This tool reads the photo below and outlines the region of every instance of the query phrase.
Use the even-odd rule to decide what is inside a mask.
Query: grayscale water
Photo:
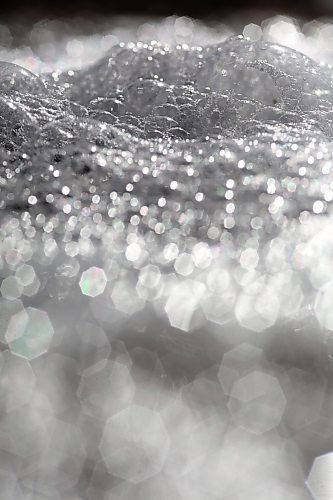
[[[4,49],[0,70],[0,344],[0,499],[133,500],[222,500],[319,500],[332,498],[333,422],[332,352],[333,342],[333,252],[332,210],[333,190],[333,75],[329,52],[320,50],[324,30],[328,40],[330,24],[306,35],[290,21],[278,18],[263,26],[246,25],[243,36],[234,35],[225,27],[214,30],[186,18],[171,19],[121,31],[116,27],[103,34],[67,40],[64,55],[62,38],[48,46],[40,32],[31,47]],[[276,25],[286,35],[276,40]],[[156,41],[146,41],[152,32]]]

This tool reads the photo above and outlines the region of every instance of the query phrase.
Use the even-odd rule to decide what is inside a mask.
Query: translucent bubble
[[[1,355],[0,362],[0,370],[1,375],[0,380],[0,395],[1,405],[5,412],[18,408],[27,404],[31,398],[36,384],[36,378],[28,362],[22,358],[12,355],[10,351],[6,351]]]
[[[80,279],[79,285],[83,294],[91,297],[95,297],[103,293],[105,289],[107,283],[107,279],[104,270],[100,268],[95,267],[91,267],[91,268],[83,272]]]
[[[328,453],[315,458],[313,463],[309,475],[307,479],[307,484],[315,500],[319,500],[327,498],[331,496],[333,492],[332,473],[333,461],[333,457],[332,453]]]
[[[141,406],[133,405],[118,413],[109,419],[106,424],[100,446],[101,453],[105,462],[106,466],[110,473],[136,484],[144,480],[157,474],[163,467],[169,446],[169,438],[162,420],[158,413]]]
[[[54,329],[46,312],[42,310],[31,307],[28,307],[20,312],[16,313],[11,319],[5,336],[12,353],[27,359],[30,360],[35,358],[47,352],[54,333]]]
[[[254,433],[260,434],[268,431],[279,425],[286,406],[286,400],[282,390],[276,378],[262,372],[254,371],[234,383],[230,395],[228,406],[237,424]]]
[[[7,62],[0,62],[0,92],[5,93],[12,92],[16,92],[34,94],[38,95],[47,93],[45,85],[39,77],[21,66]]]

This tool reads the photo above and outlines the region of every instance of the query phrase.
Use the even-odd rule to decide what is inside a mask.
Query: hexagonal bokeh
[[[35,277],[32,283],[30,283],[24,286],[23,292],[23,296],[24,295],[28,297],[31,297],[37,294],[41,286],[41,283],[37,275],[35,275]]]
[[[131,376],[129,368],[127,366],[116,361],[106,360],[97,363],[84,371],[81,380],[77,393],[81,401],[83,411],[87,414],[100,419],[106,420],[112,415],[130,405],[133,399],[135,392],[135,385]]]
[[[244,292],[239,296],[235,306],[235,315],[240,325],[250,330],[257,332],[262,331],[274,325],[278,316],[280,305],[279,299],[274,289],[259,282],[252,284],[244,290]]]
[[[155,475],[162,470],[166,458],[169,446],[169,437],[166,431],[163,421],[158,413],[150,409],[137,405],[132,405],[116,414],[107,421],[100,445],[100,450],[107,468],[111,474],[115,475],[135,484],[139,483],[146,479]]]
[[[43,449],[44,443],[48,436],[50,426],[52,422],[53,413],[48,401],[35,391],[27,404],[16,408],[2,415],[1,419],[0,434],[0,450],[7,452],[22,459],[27,459],[29,456],[29,467],[31,467]]]
[[[322,414],[323,406],[325,399],[325,385],[320,377],[313,373],[294,367],[287,370],[281,378],[282,385],[288,404],[285,416],[285,420],[292,429],[301,429],[315,423],[319,419]]]
[[[31,307],[28,307],[11,317],[5,337],[11,351],[13,353],[29,360],[33,359],[45,353],[48,349],[51,342],[54,331],[52,324],[46,312],[42,310]]]
[[[205,284],[197,282],[193,280],[185,280],[174,287],[169,296],[165,306],[165,311],[168,317],[170,324],[175,328],[188,332],[195,326],[194,317],[199,305],[200,300],[205,291]]]
[[[114,305],[117,310],[128,315],[131,315],[137,312],[143,308],[145,304],[145,300],[141,297],[139,297],[135,288],[129,281],[125,280],[121,280],[116,282],[112,290],[111,294],[111,298]]]
[[[136,290],[139,297],[146,300],[156,300],[156,297],[161,294],[162,287],[160,286],[161,280],[161,273],[158,267],[153,265],[148,265],[142,268],[138,277],[138,281],[136,286]]]
[[[212,322],[222,325],[229,321],[231,317],[233,311],[233,307],[235,300],[236,294],[232,291],[227,291],[222,293],[217,294],[213,293],[205,294],[202,298],[200,302],[204,313],[207,319]]]
[[[201,416],[196,418],[195,413],[186,403],[182,397],[173,397],[167,403],[161,413],[165,426],[170,437],[170,445],[164,469],[171,477],[177,477],[184,474],[191,466],[193,461],[197,459],[203,449],[198,432],[198,424],[201,420]],[[197,447],[192,445],[198,443]]]
[[[193,260],[192,255],[191,255],[187,253],[181,253],[177,258],[174,265],[175,271],[180,275],[184,276],[188,276],[193,272],[194,268],[194,264]]]
[[[107,282],[107,278],[105,273],[103,269],[93,266],[87,270],[82,273],[79,283],[81,290],[82,294],[91,297],[95,297],[103,293],[105,289]]]
[[[212,252],[210,247],[207,243],[203,242],[198,242],[194,247],[192,251],[192,256],[195,266],[199,268],[200,269],[205,269],[209,267],[212,261]]]
[[[0,405],[2,411],[10,411],[28,403],[31,398],[36,382],[36,378],[29,364],[25,359],[15,356],[8,350],[0,354]]]
[[[158,267],[153,265],[148,265],[141,269],[138,280],[145,287],[150,288],[154,288],[159,284],[161,277],[161,273]]]
[[[306,483],[313,496],[314,500],[327,500],[333,498],[333,452],[331,452],[317,457],[314,461],[307,479]]]
[[[27,488],[32,489],[37,493],[54,498],[53,495],[61,494],[62,498],[67,498],[66,492],[71,488],[75,487],[79,480],[86,458],[86,453],[83,444],[84,437],[74,424],[69,423],[54,419],[49,425],[48,433],[44,440],[42,449],[33,462],[27,469],[22,480],[23,485]]]
[[[1,297],[0,300],[0,342],[6,342],[5,336],[8,326],[10,320],[13,315],[23,310],[24,306],[21,300],[16,299],[12,300],[6,299]]]
[[[278,426],[285,410],[286,404],[286,399],[279,383],[276,378],[266,373],[258,371],[254,371],[235,382],[232,388],[228,405],[230,411],[236,423],[242,427],[256,434],[261,434],[270,430]]]
[[[14,276],[9,276],[3,280],[0,287],[0,291],[3,298],[9,299],[11,300],[18,299],[21,295],[24,287],[18,279]]]
[[[221,448],[225,432],[228,427],[230,421],[230,417],[228,413],[222,406],[218,406],[212,410],[212,406],[205,411],[201,403],[197,404],[188,405],[188,398],[180,397],[176,396],[167,401],[161,413],[164,422],[170,437],[170,446],[166,462],[163,470],[171,477],[175,480],[182,477],[196,467],[200,460],[204,460],[215,450]],[[201,402],[204,404],[205,396]],[[210,399],[207,393],[207,399]]]
[[[246,343],[243,343],[226,352],[223,356],[221,364],[218,373],[218,378],[225,394],[229,394],[235,382],[240,378],[252,371],[256,368],[260,368],[263,357],[263,350]]]
[[[36,274],[33,267],[31,265],[23,264],[16,269],[15,275],[17,279],[21,284],[24,287],[32,284],[36,278]]]

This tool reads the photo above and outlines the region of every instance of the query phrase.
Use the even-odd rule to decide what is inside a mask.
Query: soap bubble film
[[[0,498],[4,500],[219,500],[327,500],[333,496],[333,394],[332,381],[333,337],[333,249],[332,222],[333,180],[333,25],[328,21],[304,23],[278,15],[259,24],[247,23],[239,29],[219,23],[207,24],[181,16],[157,20],[102,20],[89,35],[76,23],[46,21],[37,24],[15,44],[9,27],[0,26],[0,348]]]

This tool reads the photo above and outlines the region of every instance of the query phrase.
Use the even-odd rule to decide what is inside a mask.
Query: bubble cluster
[[[292,21],[280,18],[259,25],[247,24],[241,36],[204,26],[182,17],[153,24],[145,23],[121,40],[110,31],[103,39],[90,37],[57,42],[46,66],[36,62],[52,29],[35,26],[30,36],[36,59],[19,60],[20,49],[9,51],[0,68],[0,498],[90,500],[97,499],[258,500],[277,499],[297,500],[330,498],[330,460],[333,447],[332,403],[333,277],[332,271],[333,131],[333,67],[318,60],[319,49],[309,54],[311,35],[303,35]],[[85,61],[85,44],[92,49]]]

